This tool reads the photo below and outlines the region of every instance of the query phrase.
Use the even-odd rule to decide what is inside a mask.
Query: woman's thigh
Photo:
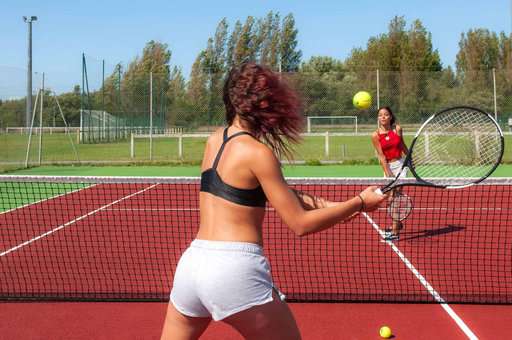
[[[211,320],[210,318],[196,317],[189,317],[180,313],[173,305],[172,303],[169,303],[161,337],[161,340],[168,339],[184,340],[193,339],[198,339],[204,331],[205,331]]]
[[[223,320],[225,322],[233,327],[247,339],[300,339],[300,333],[294,317],[286,303],[280,300],[279,296],[274,292],[272,301],[262,305],[252,307],[244,311],[235,314]]]

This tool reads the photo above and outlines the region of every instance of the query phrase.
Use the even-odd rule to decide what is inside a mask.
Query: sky
[[[188,77],[192,64],[199,52],[205,48],[208,38],[213,36],[218,23],[225,17],[231,29],[237,20],[244,22],[249,15],[258,18],[264,17],[269,11],[279,12],[282,18],[291,12],[294,16],[298,33],[298,47],[303,53],[303,62],[314,56],[328,56],[343,60],[348,56],[353,48],[365,47],[369,38],[387,32],[389,22],[396,15],[405,17],[408,26],[418,18],[432,35],[433,47],[439,51],[444,66],[454,66],[461,34],[472,28],[485,28],[498,33],[502,31],[509,34],[512,27],[511,0],[373,0],[337,0],[321,1],[304,0],[244,1],[222,0],[210,1],[176,0],[105,0],[101,1],[95,0],[0,0],[0,98],[23,96],[26,88],[27,48],[27,24],[23,22],[22,16],[38,16],[38,20],[33,24],[33,71],[37,72],[34,82],[39,84],[41,72],[45,72],[45,84],[58,93],[71,91],[75,84],[81,84],[81,56],[83,52],[93,60],[105,60],[108,66],[121,62],[125,65],[141,53],[147,41],[156,40],[167,44],[172,53],[171,64],[181,67],[183,74]]]

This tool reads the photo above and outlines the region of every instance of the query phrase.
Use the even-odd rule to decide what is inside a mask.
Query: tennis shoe
[[[391,232],[392,231],[385,231],[384,234],[384,240],[387,241],[398,241],[400,238],[400,236]]]

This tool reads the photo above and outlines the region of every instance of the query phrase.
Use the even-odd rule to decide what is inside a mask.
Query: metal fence
[[[205,138],[177,138],[179,134],[209,133],[224,123],[224,109],[221,90],[226,74],[203,74],[202,83],[191,84],[191,79],[181,87],[171,86],[172,77],[168,71],[154,72],[144,71],[130,72],[125,68],[88,57],[80,91],[58,95],[65,116],[71,129],[54,129],[65,125],[54,118],[59,117],[52,101],[45,99],[41,124],[36,117],[34,126],[43,130],[41,164],[78,162],[67,138],[62,139],[63,131],[72,132],[75,141],[81,143],[77,148],[81,162],[91,163],[200,161]],[[323,73],[294,73],[282,75],[299,94],[302,99],[304,116],[357,116],[357,132],[350,123],[343,136],[344,130],[325,123],[319,136],[305,135],[304,144],[297,149],[296,161],[316,160],[330,162],[371,162],[376,160],[367,135],[375,129],[377,107],[390,106],[407,133],[413,133],[428,116],[440,109],[455,105],[470,105],[483,109],[496,117],[504,131],[511,131],[509,125],[512,121],[512,76],[503,70],[471,70],[459,75],[448,69],[438,72],[406,70],[395,72],[372,69],[360,69]],[[26,76],[25,69],[0,68],[0,144],[0,164],[23,164],[28,153],[29,165],[34,163],[33,152],[25,153],[28,137],[25,130],[12,128],[25,126],[25,105],[24,96]],[[371,107],[365,110],[356,109],[352,103],[352,96],[360,90],[368,91],[373,98]],[[85,128],[84,111],[103,114],[116,119],[96,119]],[[512,161],[508,148],[504,159],[507,163]],[[40,81],[34,80],[36,91]],[[153,139],[154,134],[164,136]],[[88,128],[90,133],[83,135]],[[170,132],[173,136],[165,138]],[[24,150],[20,155],[18,149]]]

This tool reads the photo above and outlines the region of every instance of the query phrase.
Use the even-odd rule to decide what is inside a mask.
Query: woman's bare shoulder
[[[211,133],[209,137],[207,139],[207,143],[209,144],[217,142],[220,139],[218,138],[222,138],[223,132],[225,128],[222,127],[215,130],[215,131]]]

